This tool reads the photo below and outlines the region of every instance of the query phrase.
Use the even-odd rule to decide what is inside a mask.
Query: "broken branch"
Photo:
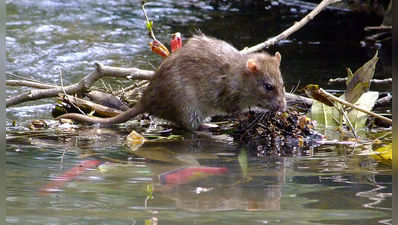
[[[77,94],[78,96],[82,96],[82,94],[98,80],[104,77],[113,77],[146,80],[150,80],[154,73],[155,72],[147,70],[143,70],[136,68],[121,68],[115,67],[105,66],[98,62],[95,62],[96,69],[88,75],[81,79],[78,83],[70,85],[64,87],[64,91],[61,86],[56,86],[52,88],[48,89],[38,90],[31,90],[12,97],[7,99],[6,100],[6,107],[8,107],[19,104],[24,102],[37,100],[47,98],[53,97],[57,97],[59,93],[63,93],[65,91],[66,94],[72,95]]]

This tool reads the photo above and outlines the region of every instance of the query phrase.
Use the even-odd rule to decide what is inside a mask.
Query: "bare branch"
[[[264,42],[249,48],[244,49],[240,52],[242,53],[251,53],[259,51],[277,43],[280,41],[285,39],[308,23],[310,21],[318,14],[329,5],[342,1],[343,0],[324,0],[307,15],[301,20],[297,22],[292,26],[278,35]]]
[[[83,107],[92,111],[94,111],[98,114],[102,116],[108,117],[112,117],[117,115],[123,112],[123,111],[105,106],[103,105],[97,104],[90,101],[79,98],[77,98],[73,96],[68,95],[60,94],[60,99],[64,102],[74,105],[79,109]]]
[[[373,86],[378,89],[383,90],[392,90],[392,78],[388,78],[386,79],[371,79],[370,81],[372,86]],[[347,81],[347,80],[346,76],[345,78],[341,78],[329,79],[328,84],[329,85],[345,85]]]
[[[76,94],[80,96],[90,87],[98,80],[104,77],[114,77],[123,78],[145,80],[150,80],[154,73],[153,71],[137,69],[138,68],[121,68],[115,67],[105,66],[98,62],[95,62],[96,69],[88,75],[81,79],[78,83],[67,86],[64,87],[66,93],[70,95]],[[6,100],[6,107],[8,107],[19,104],[24,102],[37,100],[47,98],[53,97],[57,97],[59,93],[63,93],[64,92],[61,86],[57,86],[50,89],[38,90],[32,90],[12,97]]]
[[[22,86],[34,88],[41,89],[49,89],[54,88],[59,86],[56,85],[47,84],[39,83],[34,81],[20,80],[6,80],[6,85],[11,86]]]
[[[310,98],[290,93],[285,93],[286,100],[289,105],[292,105],[303,104],[307,107],[310,108],[312,105],[314,100]]]
[[[368,26],[364,28],[364,31],[369,31],[376,30],[380,31],[379,30],[385,31],[383,30],[391,30],[392,32],[392,26],[387,26],[382,25],[378,26]]]

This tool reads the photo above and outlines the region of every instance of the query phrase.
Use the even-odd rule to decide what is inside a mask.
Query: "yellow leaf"
[[[374,152],[374,157],[377,161],[381,161],[380,162],[388,165],[392,165],[392,143],[391,143],[388,145],[384,146],[380,148],[375,151]]]
[[[140,134],[133,130],[127,137],[126,141],[127,145],[129,145],[132,149],[133,151],[138,149],[141,145],[142,146],[145,141],[146,141],[145,137],[141,136]]]

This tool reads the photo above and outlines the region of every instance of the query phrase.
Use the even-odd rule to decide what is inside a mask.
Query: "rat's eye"
[[[265,89],[268,91],[272,91],[273,90],[273,86],[269,84],[265,84]]]

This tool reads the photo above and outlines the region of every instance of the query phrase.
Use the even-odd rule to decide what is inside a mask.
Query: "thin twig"
[[[62,168],[64,158],[64,156],[68,150],[66,148],[63,152],[62,157],[61,155],[60,168],[61,170]]]
[[[83,78],[77,83],[64,87],[65,92],[72,95],[76,94],[80,95],[97,81],[104,77],[114,77],[131,79],[140,80],[150,80],[155,72],[148,70],[143,70],[136,68],[124,68],[105,66],[98,62],[95,62],[96,69],[89,74]],[[6,99],[6,107],[8,107],[19,104],[24,102],[37,100],[46,98],[57,97],[59,93],[63,93],[63,88],[59,86],[55,86],[54,88],[42,90],[31,90],[12,97]]]
[[[6,75],[12,76],[23,80],[34,82],[45,84],[47,83],[40,82],[32,79],[31,79],[18,75],[8,72],[6,72]]]
[[[318,90],[321,95],[326,96],[334,101],[339,102],[339,103],[355,109],[372,116],[382,120],[391,124],[392,126],[392,120],[390,119],[375,113],[362,108],[357,106],[342,99],[338,98],[322,89],[323,88],[319,88],[319,90]]]
[[[364,28],[364,31],[379,30],[392,30],[392,26],[386,26],[383,25],[379,26],[368,26]]]
[[[343,0],[323,0],[319,5],[314,8],[311,12],[298,22],[297,22],[286,30],[284,31],[280,34],[264,42],[249,48],[244,49],[240,52],[245,53],[251,53],[259,51],[277,43],[278,42],[285,39],[308,23],[310,21],[318,14],[329,5],[342,1]]]
[[[146,20],[146,24],[150,24],[152,22],[150,22],[145,9],[146,1],[144,0],[140,2],[139,1],[139,0],[136,1],[140,4],[140,5],[143,12]],[[157,40],[154,33],[152,27],[150,30],[149,28],[149,33],[151,38],[155,41],[157,41]]]
[[[354,128],[346,113],[343,109],[344,108],[340,107],[337,109],[339,109],[341,113],[345,118],[347,122],[347,123],[352,131],[357,142],[359,140],[355,129]],[[336,106],[334,107],[338,108]]]
[[[23,80],[6,80],[6,85],[9,86],[18,86],[29,87],[39,89],[49,89],[53,88],[58,87],[57,85],[53,85],[49,84],[41,83],[35,81]]]

